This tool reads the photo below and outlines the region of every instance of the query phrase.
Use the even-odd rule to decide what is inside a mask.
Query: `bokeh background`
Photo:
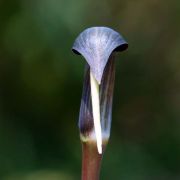
[[[82,57],[74,55],[70,50],[74,40],[81,31],[88,27],[95,26],[109,26],[121,33],[129,43],[128,51],[119,54],[116,62],[116,78],[111,138],[103,160],[101,179],[106,180],[175,180],[180,179],[180,0],[169,1],[159,0],[129,0],[125,1],[111,0],[98,1],[94,0],[12,0],[0,0],[0,180],[80,180],[81,162],[81,148],[77,125],[83,79],[84,66],[85,62]]]

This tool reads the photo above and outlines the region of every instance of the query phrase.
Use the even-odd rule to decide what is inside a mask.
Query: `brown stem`
[[[99,176],[100,172],[102,156],[104,155],[98,153],[96,143],[91,141],[87,141],[89,142],[82,142],[82,180],[99,180]]]

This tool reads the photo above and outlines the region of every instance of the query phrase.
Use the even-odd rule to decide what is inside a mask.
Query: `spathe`
[[[80,136],[82,144],[82,180],[86,180],[99,179],[99,175],[101,164],[101,160],[103,155],[110,136],[110,131],[112,116],[112,111],[113,91],[115,79],[115,51],[122,51],[127,49],[128,45],[121,35],[113,30],[109,28],[105,27],[94,27],[84,30],[78,37],[75,41],[72,49],[74,53],[81,55],[85,58],[86,62],[85,75],[84,82],[79,118],[79,124]]]

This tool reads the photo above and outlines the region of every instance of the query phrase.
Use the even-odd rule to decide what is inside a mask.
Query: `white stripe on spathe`
[[[101,154],[102,154],[102,134],[101,129],[100,112],[100,102],[99,98],[100,100],[99,91],[99,85],[97,81],[93,75],[91,71],[90,72],[90,77],[91,91],[92,107],[93,117],[94,123],[95,133],[97,144],[98,153]]]

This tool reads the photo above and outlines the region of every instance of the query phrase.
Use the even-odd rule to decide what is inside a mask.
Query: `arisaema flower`
[[[107,143],[109,139],[111,126],[112,115],[112,111],[113,91],[115,79],[115,56],[117,52],[123,51],[127,49],[128,45],[121,35],[115,31],[109,28],[105,27],[93,27],[87,29],[80,34],[75,41],[72,48],[73,52],[79,55],[82,55],[86,61],[85,74],[83,90],[80,109],[79,122],[79,127],[81,140],[83,144],[83,158],[86,159],[83,166],[85,173],[82,177],[83,180],[88,180],[87,176],[91,176],[89,179],[94,180],[92,176],[93,172],[92,167],[87,166],[89,163],[94,166],[93,170],[97,170],[100,159]],[[90,175],[86,175],[89,171]],[[99,160],[97,160],[99,156]],[[97,172],[96,175],[97,178]]]

